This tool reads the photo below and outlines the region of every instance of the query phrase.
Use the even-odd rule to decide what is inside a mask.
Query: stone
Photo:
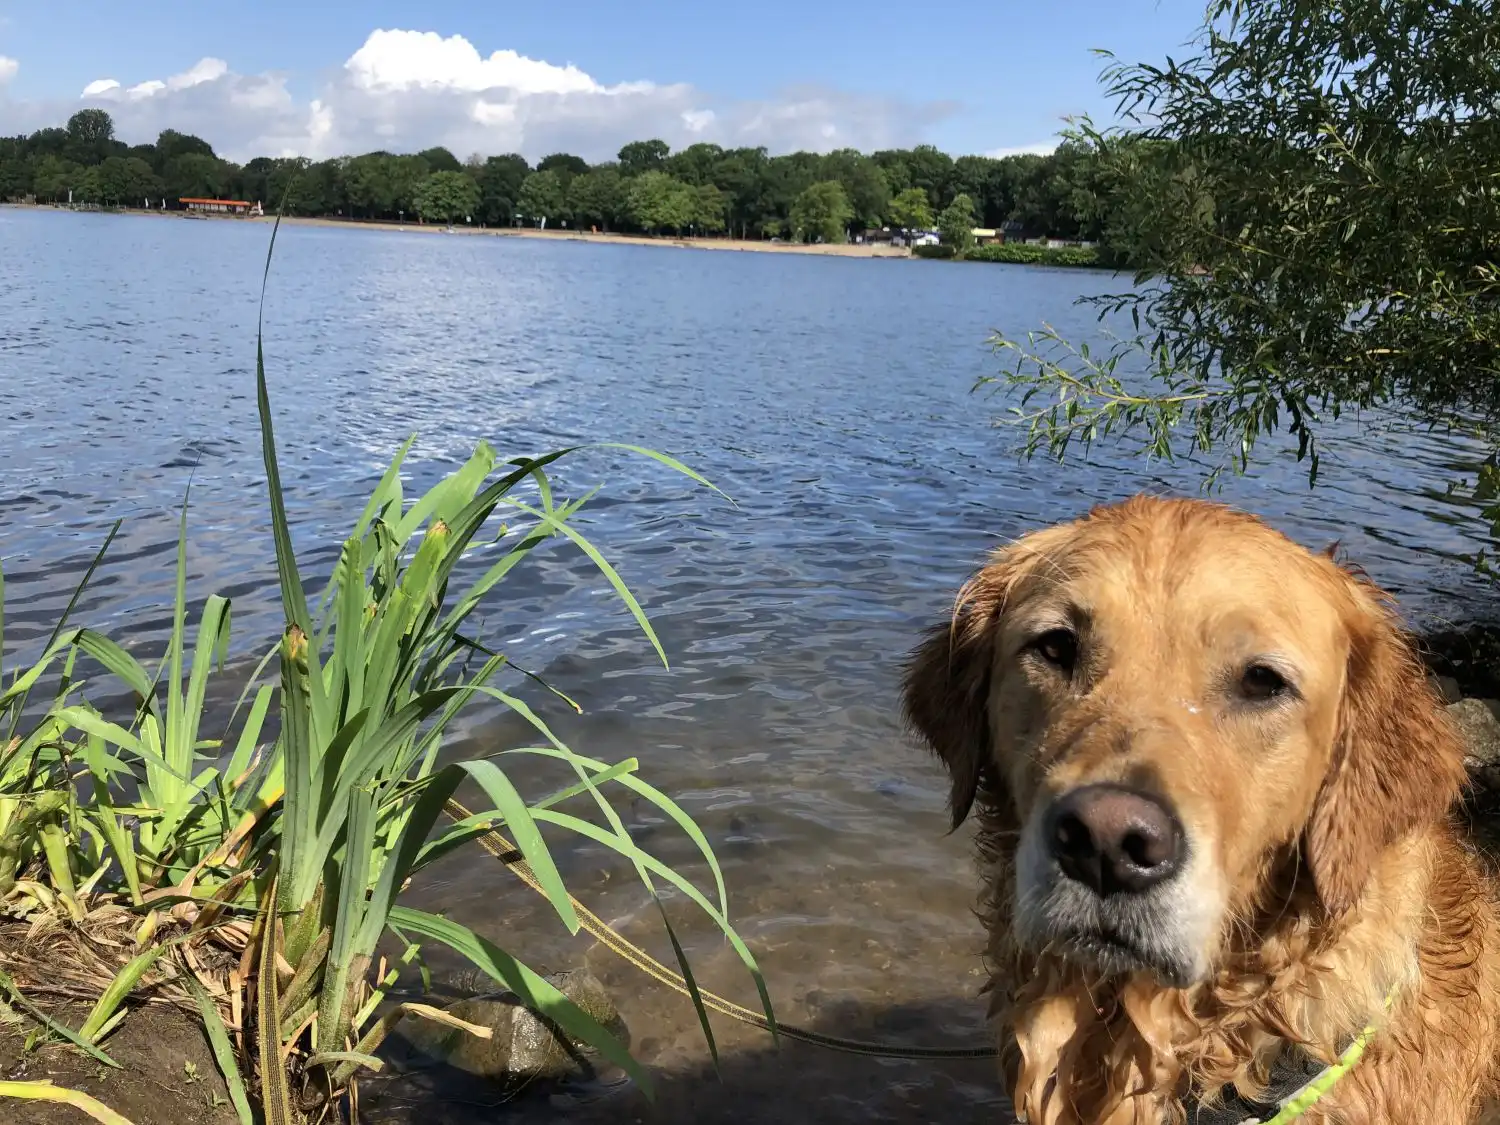
[[[1462,734],[1466,753],[1466,764],[1473,780],[1481,786],[1492,791],[1500,791],[1500,716],[1500,702],[1470,698],[1450,705],[1447,709]]]
[[[408,1014],[397,1026],[397,1032],[419,1055],[475,1076],[499,1082],[539,1079],[559,1079],[588,1070],[590,1048],[569,1037],[525,1006],[513,992],[506,991],[462,998],[446,1006],[445,1011],[461,1020],[490,1028],[493,1036],[487,1040]],[[603,985],[585,969],[548,975],[545,979],[626,1045],[629,1041],[628,1030]]]
[[[1445,675],[1430,674],[1429,679],[1433,687],[1445,704],[1455,704],[1463,699],[1462,691],[1456,678]]]

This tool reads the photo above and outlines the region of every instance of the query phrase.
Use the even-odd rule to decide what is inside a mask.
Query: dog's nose
[[[1049,811],[1046,837],[1051,854],[1066,875],[1105,896],[1117,893],[1141,893],[1171,877],[1179,868],[1183,851],[1183,832],[1174,814],[1159,798],[1116,785],[1098,784],[1077,788],[1056,800]]]

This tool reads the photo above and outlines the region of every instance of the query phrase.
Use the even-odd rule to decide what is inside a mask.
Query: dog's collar
[[[1320,1068],[1310,1059],[1299,1066],[1279,1058],[1274,1066],[1266,1092],[1260,1099],[1252,1101],[1238,1094],[1233,1087],[1228,1087],[1223,1098],[1211,1107],[1200,1103],[1191,1106],[1188,1119],[1191,1125],[1286,1125],[1299,1119],[1336,1086],[1339,1081],[1354,1069],[1379,1027],[1378,1023],[1372,1022],[1364,1028],[1344,1050],[1332,1065]],[[1395,989],[1385,998],[1384,1012],[1388,1013],[1395,997]]]

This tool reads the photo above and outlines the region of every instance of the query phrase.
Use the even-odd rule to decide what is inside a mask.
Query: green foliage
[[[693,189],[661,171],[648,171],[635,178],[630,185],[627,198],[627,210],[633,222],[643,230],[654,233],[670,230],[680,233],[694,221],[698,206],[698,197]]]
[[[522,216],[539,226],[545,221],[554,223],[566,216],[566,201],[561,180],[556,172],[545,171],[530,173],[523,182],[517,200],[517,206]]]
[[[664,141],[654,139],[650,140],[631,142],[623,146],[618,153],[618,160],[622,173],[628,177],[635,177],[649,172],[662,170],[670,153],[670,146]]]
[[[574,178],[569,186],[567,196],[568,207],[579,226],[597,226],[606,232],[628,218],[626,182],[616,168],[602,167]]]
[[[460,171],[439,171],[429,175],[418,188],[414,196],[414,207],[424,220],[452,223],[472,216],[480,201],[480,193],[477,185],[470,176]]]
[[[291,215],[391,220],[421,213],[420,190],[436,172],[464,176],[478,189],[478,199],[460,212],[485,226],[509,226],[519,221],[652,233],[775,237],[800,229],[792,211],[812,186],[836,182],[851,212],[844,225],[931,230],[937,214],[961,195],[970,198],[977,225],[994,227],[1017,221],[1026,234],[1102,241],[1112,262],[1122,257],[1111,248],[1134,237],[1132,183],[1112,151],[1106,164],[1097,145],[1066,141],[1053,156],[949,157],[930,146],[865,154],[852,149],[771,155],[762,147],[728,149],[705,141],[674,153],[664,140],[635,141],[620,149],[619,161],[593,165],[574,153],[552,153],[532,167],[521,155],[472,156],[462,165],[448,149],[435,146],[413,156],[380,151],[314,162],[302,158],[256,157],[240,167],[221,159],[202,138],[165,129],[154,145],[128,147],[113,139],[83,142],[104,135],[98,125],[44,129],[25,137],[0,138],[0,200],[35,192],[43,202],[66,200],[69,187],[77,200],[129,206],[165,196],[170,207],[182,196],[216,196],[258,201]],[[141,160],[152,168],[153,182],[134,165],[128,183],[117,166],[101,167],[109,158]],[[833,224],[819,221],[813,237],[829,237]],[[523,188],[534,173],[547,177],[534,182],[523,200]]]
[[[696,231],[709,234],[720,234],[726,229],[728,201],[718,187],[710,183],[698,186],[693,192],[693,217],[691,221]]]
[[[1022,264],[1090,268],[1102,268],[1105,264],[1095,247],[1075,246],[1052,247],[1025,243],[1004,243],[972,247],[964,256],[966,261],[1012,264]]]
[[[972,248],[974,241],[975,214],[972,200],[966,195],[960,195],[939,215],[937,225],[942,244],[951,248],[955,257],[962,258]]]
[[[431,173],[459,173],[463,172],[463,166],[450,150],[440,146],[423,150],[418,156]]]
[[[565,194],[573,179],[587,173],[590,169],[588,162],[575,155],[564,153],[555,153],[543,158],[536,166],[536,171],[553,173],[558,177]]]
[[[1260,437],[1284,429],[1317,482],[1322,427],[1350,410],[1389,407],[1437,425],[1473,425],[1493,450],[1500,413],[1500,301],[1493,240],[1500,223],[1500,195],[1493,190],[1500,140],[1492,112],[1500,93],[1500,18],[1489,3],[1424,4],[1379,0],[1353,5],[1283,0],[1214,0],[1190,57],[1161,64],[1111,64],[1103,80],[1128,124],[1125,130],[1080,129],[1099,186],[1075,190],[1117,194],[1121,204],[1107,221],[1111,239],[1138,271],[1133,289],[1091,301],[1101,314],[1126,314],[1139,333],[1102,359],[1064,350],[1044,333],[1044,352],[1000,339],[1016,363],[1000,380],[1069,403],[1065,412],[1024,413],[1033,447],[1061,452],[1071,438],[1115,430],[1135,433],[1154,454],[1221,452],[1213,470],[1244,470]],[[1120,373],[1132,370],[1135,394],[1122,394]]]
[[[530,172],[526,159],[517,154],[487,157],[472,173],[480,190],[478,217],[484,224],[507,226],[511,224],[516,213],[522,185]]]
[[[930,230],[934,224],[933,215],[926,191],[918,187],[909,187],[902,190],[891,202],[888,214],[891,224],[900,229],[909,231]]]
[[[840,243],[846,240],[846,228],[854,216],[854,210],[840,182],[831,180],[812,184],[798,195],[789,216],[792,230],[799,239],[810,242]]]

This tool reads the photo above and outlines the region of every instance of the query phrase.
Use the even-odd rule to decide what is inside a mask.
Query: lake
[[[614,452],[586,454],[560,473],[572,492],[602,484],[585,528],[642,600],[672,663],[663,670],[624,609],[577,550],[550,547],[485,608],[488,635],[584,705],[584,715],[543,708],[575,750],[610,760],[631,756],[703,826],[723,862],[732,919],[762,962],[781,1020],[835,1034],[964,1047],[985,1039],[967,835],[946,835],[943,776],[898,728],[897,676],[920,627],[944,617],[958,585],[995,544],[1135,490],[1194,491],[1197,470],[1145,464],[1127,448],[1100,448],[1086,464],[1019,463],[1015,433],[994,426],[1002,405],[970,390],[999,364],[984,341],[1049,323],[1074,339],[1098,333],[1074,298],[1125,284],[1103,273],[931,262],[718,252],[296,226],[280,231],[265,310],[266,358],[291,517],[306,569],[325,574],[377,475],[413,431],[412,488],[429,484],[487,438],[506,457],[592,440],[642,444],[680,457],[733,497],[733,505],[652,462]],[[0,209],[0,439],[7,662],[44,638],[113,520],[126,524],[77,617],[146,654],[159,653],[169,618],[178,508],[190,483],[190,591],[234,598],[236,657],[248,662],[280,631],[254,396],[256,308],[270,226]],[[690,1004],[559,925],[501,866],[474,850],[449,861],[413,893],[547,969],[587,963],[617,994],[640,1056],[663,1071],[660,1105],[647,1108],[632,1090],[591,1089],[510,1103],[515,1120],[920,1121],[1000,1113],[992,1062],[917,1063],[828,1054],[718,1020],[724,1074],[714,1078]],[[1316,490],[1307,490],[1305,467],[1276,451],[1224,495],[1315,547],[1339,539],[1421,626],[1481,616],[1488,600],[1461,557],[1486,545],[1468,508],[1443,493],[1481,454],[1456,438],[1337,428]],[[657,915],[627,868],[566,847],[561,861],[573,893],[635,941],[671,962]],[[717,931],[681,902],[672,911],[704,985],[753,1006],[754,991]],[[435,1101],[419,1079],[371,1090],[375,1121],[493,1121],[495,1109]],[[462,732],[467,753],[484,753],[528,740],[512,718],[481,710]],[[687,861],[691,846],[642,815],[638,837],[668,862]]]

